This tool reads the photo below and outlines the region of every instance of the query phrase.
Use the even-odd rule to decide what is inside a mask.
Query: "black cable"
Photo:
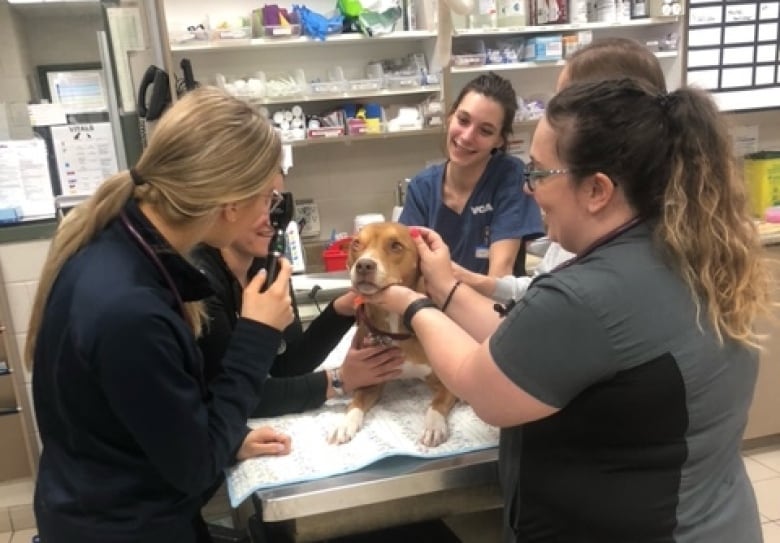
[[[317,294],[322,288],[318,285],[315,284],[309,292],[307,297],[314,302],[315,306],[319,313],[322,313],[322,310],[319,305],[317,298]]]

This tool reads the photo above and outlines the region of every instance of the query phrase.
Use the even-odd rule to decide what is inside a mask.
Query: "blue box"
[[[531,37],[527,39],[524,48],[523,61],[557,61],[563,58],[562,34],[547,34],[549,35]]]

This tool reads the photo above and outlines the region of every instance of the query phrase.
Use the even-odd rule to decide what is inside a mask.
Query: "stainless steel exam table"
[[[425,459],[406,457],[391,457],[352,473],[270,489],[257,491],[244,505],[244,514],[255,514],[264,521],[273,541],[309,542],[454,515],[502,507],[498,484],[497,447],[438,459]]]

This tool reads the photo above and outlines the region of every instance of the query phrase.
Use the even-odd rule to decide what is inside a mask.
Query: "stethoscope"
[[[628,221],[595,241],[579,254],[572,258],[560,264],[547,273],[553,273],[557,271],[568,267],[580,261],[598,248],[612,241],[627,231],[641,223],[643,219],[639,217],[634,217]],[[511,300],[505,304],[497,303],[493,306],[495,311],[502,317],[507,316],[512,309],[517,304],[517,300]]]
[[[120,211],[120,219],[125,229],[137,243],[148,257],[150,258],[155,267],[161,274],[166,284],[171,291],[175,300],[180,314],[189,327],[193,326],[186,312],[183,300],[170,274],[153,249],[143,238],[131,223],[124,210]]]

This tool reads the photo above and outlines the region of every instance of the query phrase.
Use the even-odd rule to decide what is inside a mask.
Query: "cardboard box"
[[[563,58],[562,34],[550,34],[552,35],[537,36],[529,38],[525,42],[523,61],[557,61]]]

